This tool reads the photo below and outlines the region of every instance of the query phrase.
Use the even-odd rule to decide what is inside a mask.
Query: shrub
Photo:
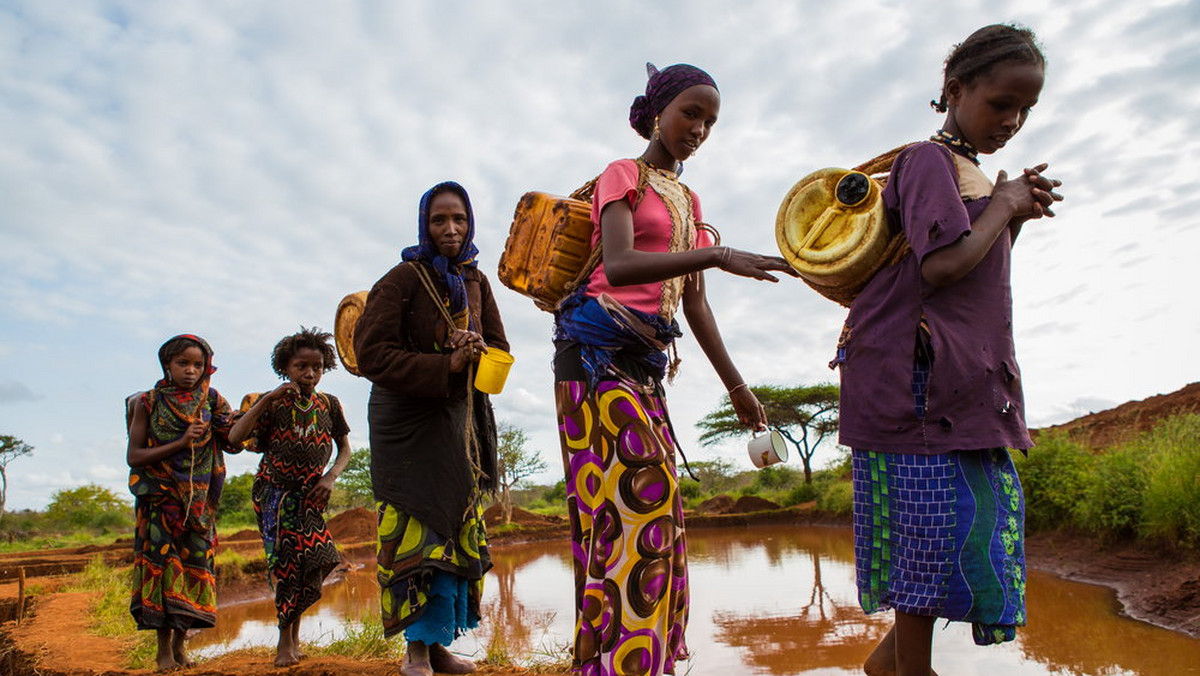
[[[817,499],[817,508],[823,511],[835,514],[848,514],[853,512],[853,488],[850,482],[843,481],[829,484],[827,488]]]
[[[565,503],[566,497],[566,480],[560,480],[543,493],[542,497],[548,504],[561,503]]]
[[[790,506],[809,502],[817,499],[819,491],[816,483],[812,484],[801,483],[792,489],[786,496],[783,502],[784,506]]]
[[[1082,499],[1076,505],[1073,516],[1077,524],[1105,540],[1135,535],[1142,520],[1143,498],[1147,483],[1146,463],[1143,454],[1133,449],[1125,448],[1094,456],[1090,468],[1083,482]]]
[[[46,512],[47,519],[57,527],[75,530],[84,528],[108,531],[112,529],[131,529],[133,524],[133,516],[130,504],[111,490],[95,484],[87,484],[76,488],[59,490],[54,493]]]
[[[1088,467],[1092,459],[1091,454],[1062,433],[1043,435],[1027,457],[1019,453],[1013,453],[1026,500],[1026,519],[1030,529],[1051,528],[1066,525],[1072,522],[1078,505],[1085,499]]]
[[[700,483],[689,478],[682,478],[679,482],[679,491],[682,497],[689,500],[699,498],[703,495],[704,491]]]
[[[760,469],[755,477],[753,485],[761,491],[771,491],[783,488],[803,481],[801,473],[789,467],[775,465]]]
[[[1145,486],[1142,521],[1142,535],[1193,549],[1200,548],[1200,415],[1190,414],[1162,421],[1151,433],[1132,443],[1131,452],[1150,457]]]
[[[218,522],[224,525],[242,524],[249,525],[256,525],[256,520],[252,500],[252,490],[254,478],[254,473],[245,473],[227,478],[223,488],[218,509]]]

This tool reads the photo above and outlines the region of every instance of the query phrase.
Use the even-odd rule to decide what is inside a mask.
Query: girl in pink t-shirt
[[[674,440],[661,382],[668,369],[667,350],[681,333],[674,317],[680,306],[693,333],[725,386],[742,424],[764,430],[767,422],[763,408],[741,378],[723,344],[705,295],[703,271],[712,267],[743,276],[776,282],[773,271],[792,272],[785,260],[714,245],[703,225],[697,197],[677,180],[682,163],[706,140],[719,113],[720,98],[712,77],[696,67],[681,64],[659,71],[650,66],[646,93],[633,102],[630,124],[650,143],[640,158],[613,161],[598,179],[593,194],[594,246],[602,246],[603,262],[556,314],[556,395],[577,575],[574,668],[582,673],[599,675],[633,673],[656,675],[675,672],[675,660],[688,656],[684,635],[689,607],[682,503],[678,492]]]

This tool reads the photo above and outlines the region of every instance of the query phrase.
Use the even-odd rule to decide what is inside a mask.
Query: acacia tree
[[[498,438],[499,481],[501,492],[499,499],[502,513],[502,523],[507,525],[511,520],[512,504],[511,489],[530,476],[546,469],[547,465],[538,452],[526,448],[529,439],[523,430],[507,423],[500,423],[497,428]]]
[[[20,457],[32,454],[34,448],[15,436],[8,435],[0,435],[0,516],[4,513],[7,496],[7,467],[9,463]]]
[[[802,462],[806,484],[812,484],[811,460],[820,444],[837,430],[839,388],[831,383],[791,388],[763,385],[750,388],[763,406],[771,426],[793,445]],[[718,409],[705,416],[696,425],[704,431],[699,439],[702,444],[711,445],[722,440],[751,434],[750,430],[740,424],[729,398],[725,394]]]

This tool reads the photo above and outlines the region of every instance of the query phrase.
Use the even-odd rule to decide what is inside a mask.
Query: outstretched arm
[[[740,423],[756,430],[765,430],[768,421],[763,407],[741,377],[724,344],[710,306],[707,301],[703,273],[691,275],[685,284],[682,304],[686,320],[702,349],[717,373],[727,391]]]
[[[610,284],[618,286],[656,282],[716,267],[734,274],[773,282],[778,281],[772,271],[796,275],[785,260],[779,257],[763,256],[726,247],[706,247],[680,252],[647,252],[634,249],[633,213],[627,201],[619,200],[606,205],[601,214],[601,225],[604,269]]]

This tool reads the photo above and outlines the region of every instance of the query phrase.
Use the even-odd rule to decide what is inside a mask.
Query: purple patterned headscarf
[[[651,63],[646,63],[648,81],[644,95],[637,96],[630,108],[630,124],[644,139],[651,139],[655,119],[678,94],[690,87],[697,85],[707,85],[717,89],[715,81],[708,73],[694,66],[686,64],[677,64],[660,71]]]

